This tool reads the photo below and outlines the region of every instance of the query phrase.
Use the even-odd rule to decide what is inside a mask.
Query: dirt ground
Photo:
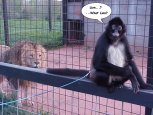
[[[122,102],[104,98],[73,91],[63,89],[36,83],[35,84],[34,82],[28,90],[28,96],[35,94],[39,94],[45,92],[44,94],[29,99],[30,102],[33,102],[34,106],[22,106],[19,104],[21,108],[22,108],[26,110],[34,112],[41,113],[41,115],[103,115],[101,114],[108,115],[130,115],[137,114],[144,115],[144,107],[137,105]],[[48,67],[55,68],[70,68],[81,69],[85,69],[89,70],[90,66],[90,62],[93,54],[93,48],[88,48],[84,46],[80,46],[76,45],[77,46],[65,46],[61,48],[48,51]],[[134,60],[135,60],[138,67],[143,76],[146,77],[147,57],[147,49],[140,47],[131,47],[131,49],[134,55]],[[19,95],[23,97],[23,90],[19,89],[18,91]],[[3,88],[7,87],[3,85]]]

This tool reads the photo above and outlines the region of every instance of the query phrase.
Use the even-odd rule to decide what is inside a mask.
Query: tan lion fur
[[[34,43],[30,41],[20,41],[22,42],[17,42],[10,50],[6,51],[5,58],[5,62],[8,63],[24,66],[35,68],[45,68],[47,65],[46,55],[46,51],[43,47],[42,45]],[[19,83],[19,86],[23,87],[21,88],[26,88],[30,85],[28,81],[24,80],[20,80],[18,81],[20,82],[17,82],[18,80],[9,78],[11,79],[8,79],[8,82],[9,80],[10,84],[12,84],[15,89],[17,89],[18,84]]]
[[[6,51],[10,49],[10,47],[5,45],[0,45],[0,62],[4,62],[4,56]]]

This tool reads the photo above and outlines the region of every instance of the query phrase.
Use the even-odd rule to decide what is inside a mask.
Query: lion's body
[[[11,49],[6,51],[5,58],[5,62],[8,63],[24,66],[35,68],[45,68],[47,65],[46,54],[46,50],[39,44],[34,43],[29,41],[21,41],[23,42],[18,42],[12,47],[11,48]],[[27,88],[29,84],[29,82],[25,80],[19,80],[19,85],[20,86],[24,88]],[[17,82],[18,80],[14,79],[8,79],[9,81],[14,87],[16,90],[18,87]]]
[[[0,45],[0,62],[4,62],[4,58],[7,50],[8,51],[10,48],[10,47],[5,45]],[[1,75],[0,78],[0,83],[3,82],[4,79]]]

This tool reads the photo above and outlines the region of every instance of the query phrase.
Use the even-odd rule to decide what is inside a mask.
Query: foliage
[[[0,107],[0,115],[3,113],[3,115],[17,115],[18,112],[18,115],[33,115],[33,113],[31,111],[25,110],[19,107],[17,107],[17,103],[13,103],[8,105],[3,105],[3,110],[1,105]],[[9,96],[5,96],[1,91],[0,94],[0,101],[1,99],[0,104],[1,104],[3,100],[3,104],[4,103],[16,100],[17,98],[16,99],[16,94],[13,94]],[[49,115],[48,112],[46,112],[42,110],[41,111],[37,113],[40,115]]]
[[[0,114],[3,113],[3,115],[16,115],[18,111],[19,115],[28,115],[28,112],[26,112],[22,110],[17,110],[17,108],[15,108],[17,105],[17,103],[13,103],[8,105],[3,105],[3,110],[2,108],[2,104],[0,107]],[[16,100],[16,96],[17,95],[13,94],[9,96],[5,96],[1,91],[0,94],[0,98],[1,102],[0,102],[1,104],[3,100],[3,104],[4,103]]]

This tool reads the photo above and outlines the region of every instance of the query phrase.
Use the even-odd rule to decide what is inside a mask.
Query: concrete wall
[[[106,4],[111,7],[112,11],[111,15],[103,20],[104,23],[101,23],[97,20],[95,20],[84,17],[84,24],[85,42],[86,40],[85,45],[92,47],[94,46],[97,39],[105,29],[105,28],[107,24],[110,19],[116,16],[120,16],[123,20],[125,23],[127,27],[127,34],[130,45],[138,46],[142,46],[147,47],[148,45],[149,30],[150,12],[150,8],[151,0],[93,0],[95,1],[89,0],[85,0],[85,5],[91,3],[97,3],[95,2]]]

